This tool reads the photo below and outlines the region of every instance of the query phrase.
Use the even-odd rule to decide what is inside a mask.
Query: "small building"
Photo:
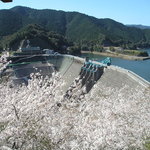
[[[44,54],[54,54],[54,50],[48,49],[43,49]]]
[[[30,46],[30,41],[28,40],[23,40],[20,45],[19,50],[21,53],[26,54],[32,55],[33,54],[41,54],[42,52],[43,51],[39,48],[41,47],[34,47]]]

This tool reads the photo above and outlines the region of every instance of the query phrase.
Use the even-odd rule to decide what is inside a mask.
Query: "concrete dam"
[[[40,72],[42,76],[43,75],[51,75],[51,74],[54,70],[58,72],[62,75],[63,80],[65,80],[66,84],[64,88],[63,89],[64,91],[68,89],[69,87],[73,82],[75,78],[77,78],[80,74],[82,70],[82,68],[85,62],[85,59],[79,57],[68,55],[55,55],[57,56],[51,55],[42,55],[42,56],[18,57],[13,57],[9,59],[12,59],[13,69],[15,73],[15,75],[13,79],[15,82],[24,82],[27,80],[31,73]],[[91,63],[97,65],[102,65],[101,70],[96,74],[99,74],[99,79],[94,79],[97,81],[94,83],[99,82],[109,87],[117,87],[119,88],[123,86],[123,85],[127,85],[132,88],[136,88],[137,86],[141,86],[146,88],[150,88],[150,83],[136,74],[131,71],[124,69],[120,67],[110,65],[110,66],[95,61],[91,61]],[[87,73],[86,78],[91,74]]]
[[[107,61],[97,62],[83,59],[78,57],[67,55],[45,55],[19,56],[11,57],[7,60],[13,61],[1,70],[1,78],[5,80],[0,85],[0,149],[10,149],[19,148],[23,150],[30,149],[48,149],[50,148],[59,150],[63,149],[68,150],[94,149],[97,150],[101,149],[106,150],[129,149],[145,149],[149,146],[150,128],[149,121],[150,123],[150,102],[150,83],[129,70],[110,65],[107,65]],[[31,74],[40,74],[32,79]],[[9,77],[10,81],[4,77]],[[23,85],[19,86],[21,82]]]

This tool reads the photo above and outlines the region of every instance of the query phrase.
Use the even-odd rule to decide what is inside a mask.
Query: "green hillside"
[[[23,26],[22,23],[22,18],[18,13],[14,12],[13,12],[10,10],[0,10],[0,36],[2,36],[14,33],[15,32]]]
[[[52,10],[44,9],[46,10],[38,10],[25,7],[18,6],[8,10],[0,10],[0,38],[16,32],[17,31],[29,24],[37,24],[44,27],[46,29],[63,35],[71,41],[76,42],[82,46],[86,46],[91,47],[94,45],[113,46],[119,46],[130,49],[138,47],[149,47],[150,45],[150,30],[148,29],[143,30],[133,27],[129,27],[110,19],[99,19],[83,14],[76,12],[68,12]]]
[[[22,40],[25,39],[25,38],[30,40],[31,44],[31,46],[38,46],[43,49],[49,48],[55,50],[56,50],[61,53],[66,53],[67,51],[67,47],[69,46],[73,46],[67,41],[66,37],[65,39],[62,35],[52,32],[50,32],[46,30],[40,26],[35,24],[30,24],[32,25],[27,25],[27,26],[21,29],[17,32],[11,35],[6,36],[1,39],[0,42],[0,47],[7,48],[5,49],[10,48],[10,50],[17,50],[19,47]]]

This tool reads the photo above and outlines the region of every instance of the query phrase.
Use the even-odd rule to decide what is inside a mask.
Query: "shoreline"
[[[81,54],[88,54],[88,53],[90,54],[94,54],[103,56],[112,57],[120,58],[130,60],[145,60],[150,59],[150,56],[146,57],[134,56],[127,55],[116,53],[103,52],[99,52],[93,51],[94,52],[86,51],[81,51]]]

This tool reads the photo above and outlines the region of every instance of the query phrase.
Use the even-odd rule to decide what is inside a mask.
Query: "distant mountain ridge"
[[[132,24],[134,25],[130,24],[132,25],[126,25],[129,27],[135,27],[141,29],[150,29],[150,26],[140,25],[136,25]]]
[[[111,19],[100,19],[76,12],[69,12],[59,11],[47,9],[43,10],[39,10],[26,7],[18,6],[8,10],[0,10],[0,37],[5,36],[16,32],[23,27],[24,27],[29,24],[37,24],[41,26],[50,31],[53,31],[63,35],[70,40],[73,41],[77,42],[83,45],[85,44],[88,46],[92,46],[98,44],[106,46],[118,46],[134,48],[135,47],[145,47],[150,46],[150,30],[146,29],[147,30],[143,30],[133,27],[129,27],[120,23],[117,22]]]

